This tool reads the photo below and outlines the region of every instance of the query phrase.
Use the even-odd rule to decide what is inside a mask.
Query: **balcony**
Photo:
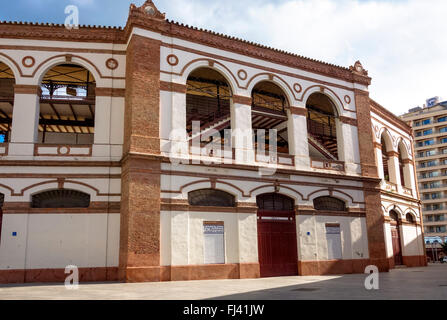
[[[72,157],[92,157],[92,145],[76,145],[66,144],[68,145],[60,144],[35,144],[34,151],[34,156],[49,156]]]
[[[433,218],[429,219],[428,217],[430,216],[425,216],[424,219],[424,223],[425,223],[429,224],[427,226],[435,225],[438,226],[442,225],[441,226],[445,225],[445,222],[446,220],[444,216],[440,216],[437,220]]]
[[[392,183],[388,181],[383,180],[381,186],[381,188],[385,190],[390,192],[394,192],[396,193],[398,192],[398,188],[397,184]]]
[[[421,200],[425,203],[436,203],[441,201],[445,201],[446,198],[447,200],[447,196],[441,196],[438,198],[422,198],[421,196]]]
[[[311,159],[311,167],[315,169],[322,169],[343,172],[345,171],[345,163],[341,161],[332,160],[324,159]]]
[[[428,154],[420,155],[416,155],[416,158],[419,159],[424,158],[428,158],[441,155],[441,156],[444,155],[447,157],[447,153],[443,152],[435,152],[431,154],[426,155]]]
[[[9,155],[8,154],[8,148],[9,144],[7,143],[0,143],[0,157],[5,156]]]
[[[421,186],[420,189],[421,190],[426,190],[441,189],[447,188],[447,184],[439,184],[441,185],[429,186],[425,187]]]
[[[404,194],[412,197],[413,196],[413,192],[412,189],[405,187],[402,186],[402,190]]]
[[[445,206],[440,206],[440,207],[433,209],[435,208],[423,208],[423,211],[439,211],[446,210],[447,208],[443,207]]]
[[[435,181],[443,178],[446,175],[440,175],[436,176],[419,176],[416,178],[420,181],[418,182],[425,182],[434,180]]]
[[[270,155],[268,151],[263,155],[259,154],[255,151],[255,158],[256,162],[264,163],[268,164],[268,163],[281,165],[290,166],[295,166],[294,156],[289,154],[279,153],[274,154],[276,155]]]
[[[434,143],[429,145],[426,145],[418,146],[416,142],[415,144],[415,151],[426,149],[428,149],[443,146],[447,146],[447,141],[443,142]]]

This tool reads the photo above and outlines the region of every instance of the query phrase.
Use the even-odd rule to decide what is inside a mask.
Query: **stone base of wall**
[[[241,264],[227,264],[205,265],[170,266],[161,267],[161,273],[162,277],[161,281],[176,281],[199,280],[228,279],[235,279],[260,278],[260,268],[258,263],[243,263]]]
[[[298,272],[300,276],[328,275],[345,274],[364,273],[365,269],[370,263],[370,259],[361,259],[357,260],[343,260],[321,261],[298,261]]]
[[[16,270],[0,270],[0,284],[23,283],[47,283],[51,282],[56,283],[64,283],[69,274],[65,274],[65,269],[34,269],[20,270],[14,269]],[[79,281],[84,282],[118,281],[118,267],[111,267],[107,268],[79,268]]]
[[[403,256],[403,264],[408,267],[420,267],[427,266],[427,261],[425,256]]]
[[[79,268],[79,282],[119,281],[126,282],[148,282],[171,281],[206,280],[229,279],[239,279],[260,278],[260,268],[259,263],[244,263],[239,264],[196,265],[178,266],[149,267],[145,268],[128,268],[125,270],[119,270],[118,267],[102,268]],[[310,261],[298,261],[298,271],[300,276],[333,275],[364,273],[365,269],[368,265],[373,265],[372,261],[368,259],[361,259],[357,260]],[[68,275],[65,273],[65,269],[29,269],[25,270],[0,270],[0,284],[23,283],[64,283]],[[403,256],[403,264],[408,267],[416,267],[427,266],[427,264],[425,256]],[[394,258],[389,258],[387,262],[390,269],[394,268]]]
[[[79,282],[85,282],[118,281],[131,283],[138,282],[180,281],[195,280],[237,279],[260,278],[260,268],[258,263],[244,263],[242,264],[199,265],[179,266],[149,267],[145,268],[126,268],[124,271],[117,268],[79,268]],[[23,283],[64,283],[69,274],[65,274],[65,269],[29,269],[25,270],[0,270],[0,284]]]
[[[427,266],[427,261],[425,256],[403,256],[402,258],[403,266],[410,267],[422,267]],[[389,261],[390,269],[392,269],[396,268],[394,257],[392,257],[388,258]]]

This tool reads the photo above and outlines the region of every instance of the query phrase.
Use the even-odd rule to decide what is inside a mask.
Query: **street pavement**
[[[44,284],[0,285],[0,300],[52,300],[56,299],[69,300],[198,300],[206,299],[253,300],[295,300],[299,299],[324,300],[328,299],[355,300],[363,299],[374,300],[381,299],[388,300],[411,299],[438,300],[447,300],[447,264],[437,264],[422,268],[399,268],[387,273],[379,273],[379,290],[366,290],[365,285],[366,274],[331,276],[288,277],[255,279],[172,282],[150,283],[102,283],[80,284],[78,290],[67,290],[63,284]]]

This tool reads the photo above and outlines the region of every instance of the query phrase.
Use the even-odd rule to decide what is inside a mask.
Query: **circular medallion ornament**
[[[69,153],[70,149],[66,146],[60,146],[58,149],[58,154],[61,155],[67,155]]]
[[[107,60],[106,63],[107,68],[112,69],[110,70],[115,70],[118,66],[119,64],[117,60],[112,58],[111,58]]]
[[[35,59],[31,56],[27,56],[23,58],[22,61],[23,66],[27,67],[28,68],[33,67],[35,63]]]
[[[300,84],[299,83],[295,83],[293,86],[293,88],[296,93],[300,93],[302,92],[302,88]]]
[[[345,95],[344,100],[347,104],[350,104],[351,102],[351,98],[347,95]]]
[[[167,61],[169,65],[174,66],[178,65],[179,61],[178,57],[176,55],[172,54],[167,56]]]
[[[242,69],[238,71],[238,77],[242,80],[246,80],[248,75],[247,76],[247,72],[244,70]]]

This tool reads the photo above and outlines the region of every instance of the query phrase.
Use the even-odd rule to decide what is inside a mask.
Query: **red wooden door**
[[[393,246],[393,250],[395,265],[402,265],[403,261],[402,257],[401,242],[399,230],[399,226],[393,226],[392,224],[391,228],[392,242]]]
[[[290,276],[298,274],[297,257],[297,243],[296,230],[295,215],[294,211],[258,211],[258,244],[260,268],[261,277],[267,277]]]

